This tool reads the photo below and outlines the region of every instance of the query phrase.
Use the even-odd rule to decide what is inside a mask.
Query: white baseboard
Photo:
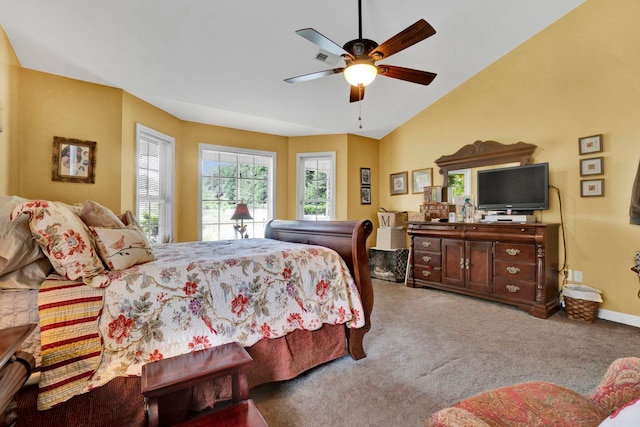
[[[636,327],[640,327],[640,316],[636,316],[627,314],[604,309],[600,309],[598,314],[598,318],[628,325]]]

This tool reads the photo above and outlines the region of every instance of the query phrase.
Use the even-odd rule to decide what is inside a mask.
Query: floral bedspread
[[[350,329],[364,326],[363,310],[358,291],[345,263],[335,251],[323,247],[290,243],[266,239],[244,239],[230,241],[176,243],[154,246],[157,260],[121,271],[110,272],[111,283],[105,290],[105,301],[99,325],[104,345],[101,364],[87,385],[87,390],[104,384],[116,376],[139,375],[144,363],[234,341],[249,347],[261,339],[281,337],[296,329],[315,330],[324,324],[346,324]]]

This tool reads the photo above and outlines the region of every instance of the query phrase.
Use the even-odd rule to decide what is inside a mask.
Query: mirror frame
[[[532,154],[537,147],[536,145],[522,142],[518,142],[510,145],[504,144],[494,141],[482,141],[478,140],[471,144],[465,145],[454,154],[442,156],[434,162],[440,167],[440,172],[444,177],[444,187],[448,185],[447,177],[450,170],[464,169],[469,168],[507,163],[519,162],[521,166],[532,163]]]

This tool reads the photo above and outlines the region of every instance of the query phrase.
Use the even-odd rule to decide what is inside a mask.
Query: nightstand
[[[29,335],[37,325],[35,324],[28,324],[4,329],[0,329],[0,427],[11,426],[15,424],[16,417],[15,410],[14,396],[26,381],[30,375],[35,366],[35,360],[31,354],[24,352],[18,350],[22,343]]]

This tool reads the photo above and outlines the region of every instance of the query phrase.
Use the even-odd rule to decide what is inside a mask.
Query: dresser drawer
[[[416,236],[414,239],[414,251],[424,251],[439,252],[441,249],[441,239],[437,238],[421,237]]]
[[[506,243],[495,243],[495,259],[519,262],[535,263],[535,246],[533,245]]]
[[[496,259],[494,262],[494,276],[501,277],[509,279],[535,282],[535,264],[524,263],[520,263],[509,261],[500,260]]]
[[[441,282],[441,268],[434,268],[430,266],[420,265],[414,265],[414,271],[415,279],[420,280],[424,280],[436,282]]]
[[[422,251],[415,251],[415,261],[416,267],[419,265],[425,266],[436,267],[441,267],[441,257],[442,259],[441,253],[428,252]]]
[[[534,283],[499,277],[494,277],[493,290],[494,294],[503,295],[508,297],[530,302],[535,302],[536,287]]]

